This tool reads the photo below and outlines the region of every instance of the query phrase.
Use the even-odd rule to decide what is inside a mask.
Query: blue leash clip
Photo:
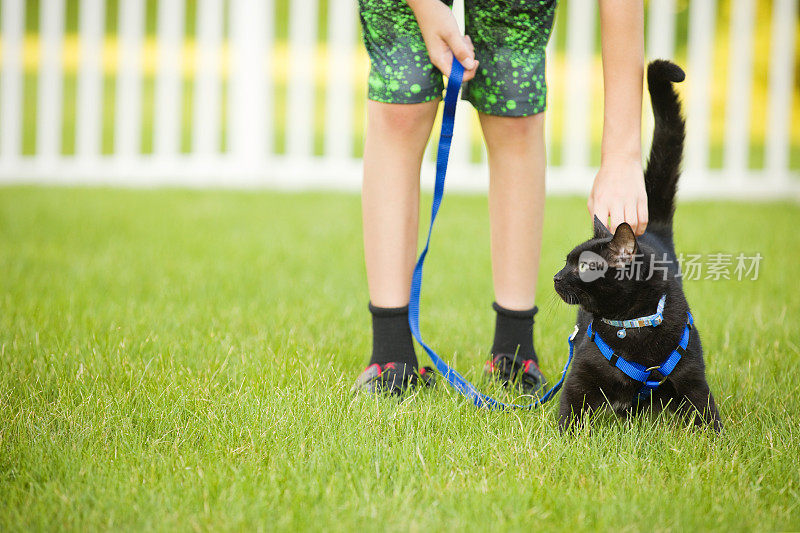
[[[436,164],[436,176],[429,228],[425,245],[417,261],[413,272],[410,295],[409,310],[409,324],[413,336],[428,354],[439,373],[462,395],[472,400],[476,406],[492,409],[532,409],[541,405],[552,399],[562,386],[573,357],[573,343],[578,331],[577,325],[569,338],[569,356],[558,382],[542,396],[530,404],[505,404],[478,391],[476,387],[441,359],[436,352],[423,341],[419,327],[421,287],[424,262],[428,252],[434,223],[443,199],[444,187],[453,133],[456,107],[464,73],[464,67],[454,57],[444,100],[444,108]]]

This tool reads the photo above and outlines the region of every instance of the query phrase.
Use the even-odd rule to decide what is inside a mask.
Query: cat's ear
[[[612,239],[608,244],[608,248],[611,253],[611,259],[609,262],[611,266],[618,268],[631,264],[635,256],[639,250],[637,241],[633,230],[629,224],[623,222],[617,228]]]
[[[612,237],[610,232],[602,221],[594,214],[594,238],[601,238]]]

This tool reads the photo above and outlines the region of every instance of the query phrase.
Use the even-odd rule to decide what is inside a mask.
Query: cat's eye
[[[579,263],[578,271],[582,273],[587,271],[588,269],[588,264],[585,262],[581,262],[582,263]]]

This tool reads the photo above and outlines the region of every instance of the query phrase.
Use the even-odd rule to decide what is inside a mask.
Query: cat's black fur
[[[559,421],[562,429],[568,428],[587,412],[607,406],[620,415],[632,415],[651,405],[656,411],[668,407],[693,417],[696,425],[710,424],[719,432],[722,426],[716,406],[705,377],[702,346],[697,328],[691,330],[687,351],[668,378],[645,402],[637,399],[641,384],[609,364],[592,340],[586,336],[587,327],[591,322],[596,332],[621,357],[648,367],[659,366],[678,345],[686,323],[689,307],[683,292],[673,240],[672,221],[685,132],[680,103],[672,83],[682,81],[685,76],[679,66],[659,59],[648,66],[648,82],[655,119],[654,137],[645,176],[649,215],[648,232],[637,238],[629,225],[622,223],[613,234],[595,217],[594,237],[568,253],[565,267],[554,276],[555,290],[566,303],[579,305],[574,363],[565,381],[560,401]],[[618,328],[602,322],[600,318],[623,320],[654,314],[662,294],[666,294],[663,322],[657,327],[627,328],[625,338],[617,338]],[[604,276],[594,281],[582,281],[578,271],[580,253],[587,250],[602,256],[610,265]],[[619,271],[628,272],[636,262],[641,268],[631,279],[616,279]],[[668,257],[669,267],[667,275],[653,269],[663,257]]]

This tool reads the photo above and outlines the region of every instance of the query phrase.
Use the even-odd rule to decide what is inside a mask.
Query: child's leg
[[[364,169],[362,199],[365,256],[370,300],[373,306],[389,308],[401,307],[408,304],[411,278],[416,253],[418,232],[420,166],[435,116],[438,101],[413,104],[390,104],[368,101],[367,108],[368,115],[364,156]]]
[[[538,360],[533,343],[536,284],[539,269],[545,189],[545,157],[543,113],[525,117],[502,117],[480,113],[480,118],[488,152],[490,176],[489,203],[491,230],[491,249],[496,318],[494,338],[491,350],[493,364],[490,368],[502,382],[512,378],[522,368],[533,384],[527,392],[531,392],[543,384],[544,379],[538,369]],[[509,363],[503,354],[512,354],[516,363]],[[537,363],[524,363],[531,359]]]
[[[411,279],[417,246],[420,166],[443,88],[442,76],[430,62],[423,39],[413,13],[405,0],[358,0],[365,45],[371,61],[367,109],[368,116],[364,157],[364,172],[362,198],[365,254],[372,320],[372,352],[367,370],[357,379],[356,389],[373,390],[382,386],[394,390],[402,389],[412,382],[417,361],[408,321],[408,305]]]
[[[503,308],[517,311],[528,310],[534,308],[541,244],[545,189],[545,170],[544,113],[526,117],[508,117],[494,116],[481,113],[480,118],[488,152],[490,177],[489,204],[491,223],[491,246],[493,279],[496,303]]]
[[[533,389],[545,380],[534,363],[538,360],[533,345],[533,324],[536,311],[535,300],[543,219],[545,159],[543,113],[546,103],[545,50],[554,21],[557,0],[515,2],[511,3],[488,0],[466,0],[466,28],[474,43],[476,58],[480,63],[476,76],[466,84],[464,96],[479,112],[489,156],[490,182],[489,200],[491,224],[493,282],[496,300],[494,307],[497,312],[491,364],[486,368],[503,381],[511,379],[522,369]]]
[[[362,211],[365,255],[373,330],[373,346],[369,365],[392,363],[406,366],[408,370],[417,368],[417,360],[408,323],[408,306],[411,278],[417,246],[419,209],[419,183],[421,162],[435,116],[437,101],[413,104],[391,104],[369,101],[364,158],[364,171],[362,193]]]

